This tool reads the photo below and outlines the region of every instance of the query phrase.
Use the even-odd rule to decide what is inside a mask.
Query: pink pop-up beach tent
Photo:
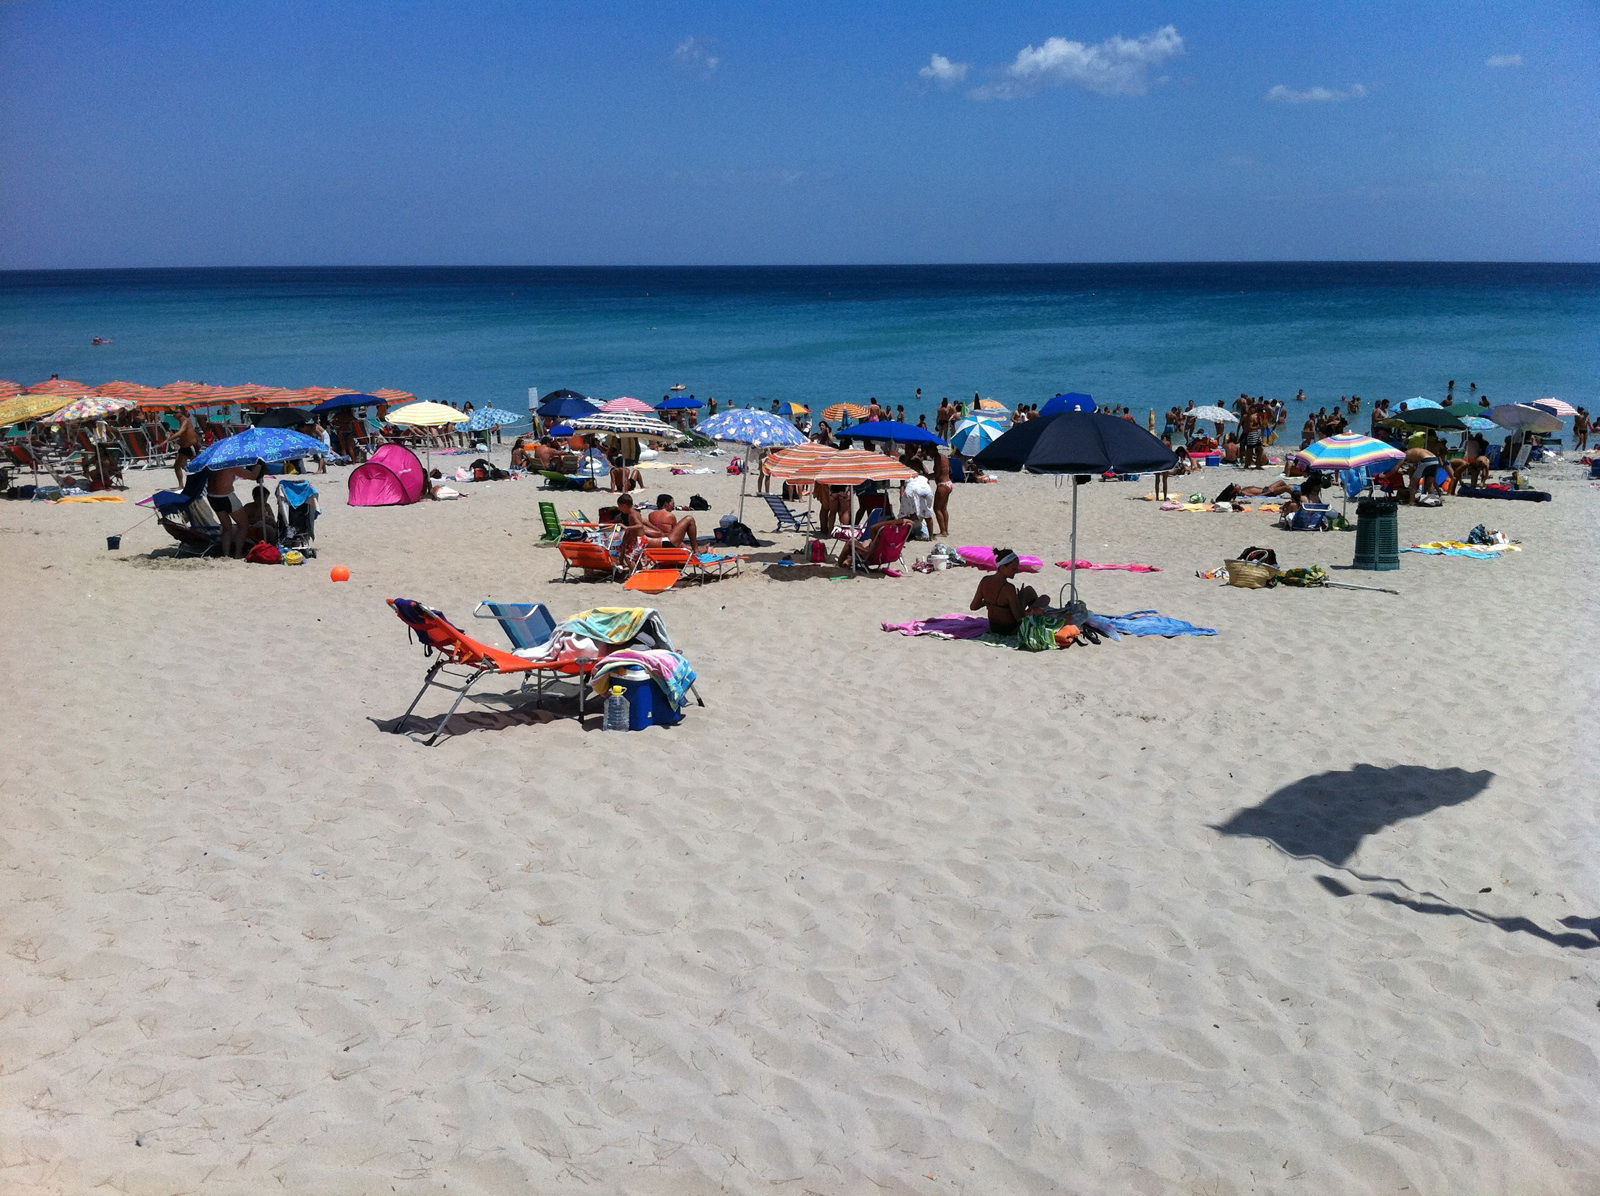
[[[426,473],[421,462],[412,451],[398,444],[387,444],[378,449],[369,460],[353,470],[348,479],[348,504],[354,506],[407,505],[419,501],[426,483]]]

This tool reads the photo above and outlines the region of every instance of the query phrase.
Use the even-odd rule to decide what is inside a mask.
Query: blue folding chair
[[[809,511],[797,516],[780,496],[770,494],[762,495],[778,522],[776,530],[780,532],[791,526],[795,531],[816,533],[820,531],[813,516]]]
[[[538,648],[549,641],[556,625],[549,609],[542,603],[505,602],[485,599],[472,612],[475,618],[496,620],[516,651]]]

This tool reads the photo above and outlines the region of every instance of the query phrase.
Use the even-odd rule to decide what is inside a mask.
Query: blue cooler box
[[[629,730],[641,730],[653,725],[672,726],[683,720],[681,711],[675,712],[660,688],[642,668],[628,668],[613,675],[614,682],[623,688],[629,707]]]

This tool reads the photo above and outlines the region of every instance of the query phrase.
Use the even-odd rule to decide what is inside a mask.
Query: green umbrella
[[[1415,408],[1384,421],[1387,425],[1459,431],[1464,430],[1465,426],[1458,416],[1443,408]]]

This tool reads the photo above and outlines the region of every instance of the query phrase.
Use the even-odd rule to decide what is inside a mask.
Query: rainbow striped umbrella
[[[1405,459],[1405,451],[1360,433],[1341,433],[1315,442],[1290,455],[1310,469],[1331,472],[1363,468],[1380,463]]]
[[[40,420],[41,423],[56,424],[102,418],[108,414],[136,408],[138,404],[134,399],[105,396],[89,395],[75,400]]]

